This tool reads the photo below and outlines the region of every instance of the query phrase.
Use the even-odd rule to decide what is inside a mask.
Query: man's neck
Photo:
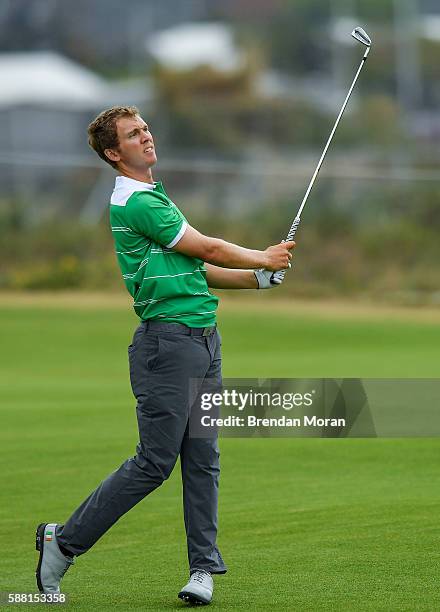
[[[146,183],[154,184],[152,173],[150,168],[143,172],[124,168],[120,168],[119,171],[122,175],[135,180]]]

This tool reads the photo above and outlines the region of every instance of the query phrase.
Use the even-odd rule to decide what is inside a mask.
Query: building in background
[[[151,102],[151,92],[146,80],[110,82],[88,69],[57,53],[49,51],[28,52],[0,54],[0,172],[3,197],[10,195],[27,202],[29,206],[38,199],[38,193],[43,189],[49,202],[53,199],[49,195],[58,192],[58,205],[63,182],[69,184],[71,177],[77,177],[78,168],[96,167],[96,159],[89,151],[86,131],[89,121],[102,109],[113,104],[135,104],[144,105]],[[42,206],[34,211],[37,217],[46,206]]]

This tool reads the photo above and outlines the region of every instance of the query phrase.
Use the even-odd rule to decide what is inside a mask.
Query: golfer
[[[136,107],[114,107],[102,112],[88,127],[89,143],[99,156],[118,172],[110,204],[110,220],[117,258],[125,284],[134,301],[134,309],[141,320],[128,349],[131,385],[136,400],[139,437],[136,453],[105,479],[63,524],[43,523],[37,527],[36,544],[40,554],[36,574],[39,591],[46,593],[60,593],[60,581],[77,556],[87,552],[117,520],[169,477],[179,456],[183,487],[183,506],[190,574],[189,581],[177,595],[190,603],[210,603],[213,591],[212,574],[224,574],[227,569],[216,543],[219,471],[219,452],[216,438],[201,439],[189,437],[188,423],[191,406],[189,390],[191,380],[208,378],[221,385],[220,339],[216,325],[217,298],[209,289],[269,289],[272,272],[288,268],[295,242],[280,243],[263,251],[247,249],[200,233],[191,226],[167,194],[162,184],[153,180],[152,169],[157,160],[152,133]]]

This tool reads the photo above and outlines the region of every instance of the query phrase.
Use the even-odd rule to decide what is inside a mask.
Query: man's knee
[[[187,445],[184,455],[184,459],[185,467],[192,471],[196,470],[204,474],[217,477],[220,471],[220,455],[218,447],[217,440],[205,439],[191,439]]]
[[[170,477],[177,460],[178,453],[172,453],[167,450],[154,452],[150,450],[146,450],[141,444],[138,444],[137,449],[137,453],[134,459],[137,465],[145,476],[152,478],[159,485]]]

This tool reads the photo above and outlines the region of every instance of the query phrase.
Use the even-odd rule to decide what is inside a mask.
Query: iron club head
[[[351,34],[353,38],[354,38],[366,46],[370,47],[371,45],[371,40],[370,38],[363,28],[360,27],[356,27],[352,32]]]

